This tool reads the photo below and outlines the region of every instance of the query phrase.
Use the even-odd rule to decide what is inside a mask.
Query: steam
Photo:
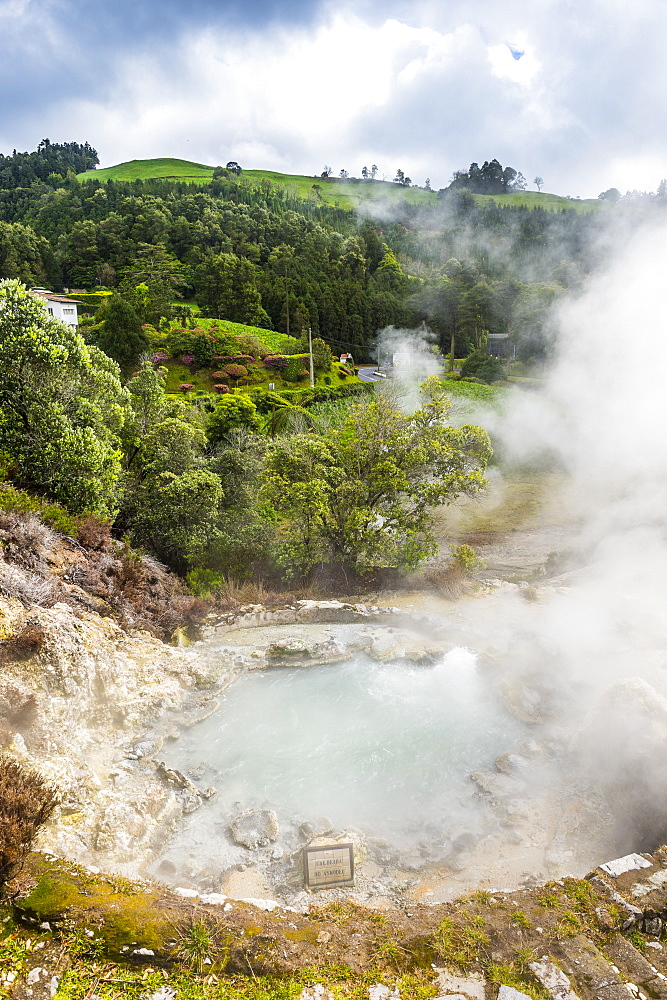
[[[667,391],[667,336],[662,279],[667,252],[667,225],[657,219],[624,236],[606,270],[591,278],[583,291],[563,304],[557,316],[558,356],[543,393],[513,393],[502,416],[490,419],[505,456],[515,462],[533,461],[539,454],[555,456],[568,474],[567,503],[579,526],[571,544],[581,565],[566,593],[554,593],[537,611],[532,625],[555,653],[562,692],[578,692],[571,713],[574,751],[590,780],[604,791],[617,816],[619,844],[628,849],[648,849],[667,839],[667,809],[659,805],[667,791],[667,556]]]
[[[377,336],[377,356],[381,364],[393,364],[392,380],[399,404],[404,411],[410,413],[414,412],[420,405],[420,384],[429,377],[440,375],[443,369],[443,359],[438,350],[435,335],[423,324],[418,329],[403,329],[389,326],[380,331]]]

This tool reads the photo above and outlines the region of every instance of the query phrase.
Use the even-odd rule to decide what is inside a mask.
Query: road
[[[377,373],[378,369],[377,366],[368,365],[370,366],[360,366],[358,370],[358,374],[361,381],[366,382],[378,382],[385,381],[386,378],[390,376],[391,370],[391,366],[387,365],[380,366],[380,371],[384,373],[379,375]]]

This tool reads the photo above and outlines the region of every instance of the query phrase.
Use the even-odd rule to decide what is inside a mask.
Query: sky
[[[532,189],[536,175],[544,179],[544,190],[586,199],[612,187],[654,191],[667,172],[667,2],[661,0],[440,0],[149,0],[0,0],[0,153],[35,149],[40,140],[90,142],[98,151],[102,167],[137,158],[173,156],[217,166],[234,159],[244,167],[316,175],[327,165],[359,177],[363,166],[378,165],[378,177],[391,180],[399,168],[417,184],[446,187],[454,171],[494,158],[521,171]]]

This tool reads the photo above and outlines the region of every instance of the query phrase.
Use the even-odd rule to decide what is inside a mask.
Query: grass
[[[327,178],[257,169],[246,169],[238,178],[240,182],[255,186],[264,182],[275,186],[297,199],[331,206],[346,210],[355,210],[363,204],[388,202],[392,204],[405,203],[412,205],[435,205],[439,199],[436,193],[420,187],[403,187],[390,181],[332,177]],[[87,171],[78,175],[80,181],[94,180],[103,181],[111,180],[128,182],[136,180],[160,179],[202,184],[211,183],[214,167],[178,158],[153,158],[132,160],[108,167]],[[482,205],[491,201],[500,205],[538,207],[551,212],[565,210],[588,213],[598,210],[605,204],[596,199],[579,200],[546,193],[523,191],[499,196],[474,195],[475,200]]]

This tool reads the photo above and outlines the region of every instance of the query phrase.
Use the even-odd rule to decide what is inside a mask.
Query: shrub
[[[188,392],[194,390],[195,386],[192,384],[184,383],[178,384],[178,391],[183,392]]]
[[[209,599],[220,591],[225,582],[224,577],[220,574],[212,570],[203,568],[198,568],[189,572],[186,576],[186,581],[191,592],[197,597]]]
[[[227,377],[237,379],[245,376],[248,374],[248,370],[244,365],[238,364],[230,364],[224,367],[223,374]]]
[[[213,389],[217,392],[222,393],[226,393],[230,391],[229,387],[225,384],[217,383],[219,384],[214,384]]]
[[[27,769],[22,765],[4,754],[0,759],[0,887],[2,887],[21,870],[25,857],[30,850],[38,830],[51,816],[57,803],[57,794],[55,789],[47,783],[41,775]]]
[[[45,634],[41,624],[37,621],[28,620],[20,631],[13,636],[0,643],[0,658],[14,662],[21,662],[31,659],[41,650],[45,642]],[[34,708],[35,700],[33,695],[31,707]]]
[[[0,594],[6,597],[15,598],[25,604],[44,605],[50,603],[54,594],[53,582],[13,564],[0,563]]]
[[[485,351],[481,350],[477,350],[467,358],[463,363],[460,374],[462,379],[475,378],[488,384],[505,379],[505,372],[502,364],[497,358],[487,355]]]
[[[266,368],[281,369],[285,369],[289,364],[291,359],[289,356],[279,355],[270,355],[263,358],[263,363]]]
[[[302,356],[298,355],[295,355],[290,358],[288,363],[284,370],[283,375],[287,381],[295,382],[299,381],[306,376],[307,373],[305,369]]]

